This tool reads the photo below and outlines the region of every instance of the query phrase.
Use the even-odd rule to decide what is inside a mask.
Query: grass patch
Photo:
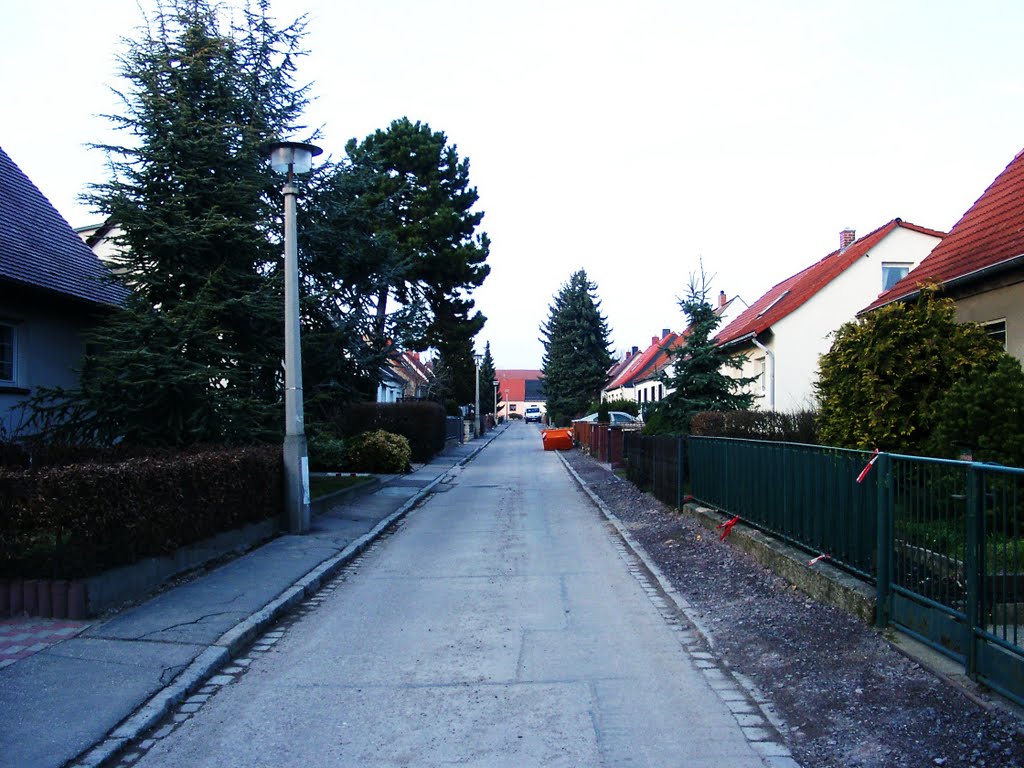
[[[368,476],[356,476],[345,475],[341,476],[312,476],[309,478],[310,482],[310,494],[311,498],[317,498],[341,490],[368,482],[373,479]]]

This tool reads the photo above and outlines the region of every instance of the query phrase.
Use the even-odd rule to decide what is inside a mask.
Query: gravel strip
[[[802,766],[883,768],[907,766],[986,766],[990,768],[1024,768],[1024,727],[1018,719],[998,708],[988,709],[900,653],[870,627],[842,610],[816,602],[685,515],[680,515],[575,449],[561,454],[625,526],[700,617],[713,636],[716,654],[735,671],[751,679],[787,724],[786,743]]]

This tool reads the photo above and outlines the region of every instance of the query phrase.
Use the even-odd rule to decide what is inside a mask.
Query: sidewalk
[[[407,475],[392,477],[374,493],[342,503],[314,519],[310,534],[282,536],[204,576],[161,593],[146,602],[84,628],[65,629],[65,636],[78,629],[80,633],[64,640],[50,632],[47,648],[19,657],[0,671],[0,768],[57,768],[79,758],[74,765],[98,765],[158,720],[262,632],[310,594],[423,499],[458,465],[464,464],[504,430],[500,428],[479,439],[458,446]],[[47,634],[47,627],[32,626],[32,632]]]

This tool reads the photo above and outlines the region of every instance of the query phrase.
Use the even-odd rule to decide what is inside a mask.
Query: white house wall
[[[939,242],[938,238],[903,228],[897,227],[870,251],[791,313],[774,324],[770,338],[761,342],[775,355],[775,409],[781,411],[799,410],[817,407],[813,387],[817,378],[819,357],[831,348],[834,332],[844,323],[854,319],[857,313],[882,292],[882,263],[901,262],[916,266]],[[741,373],[726,371],[727,375],[753,376],[771,367],[763,352],[752,345],[742,349],[749,358]],[[755,408],[768,410],[770,382],[759,380],[752,389],[756,396]]]

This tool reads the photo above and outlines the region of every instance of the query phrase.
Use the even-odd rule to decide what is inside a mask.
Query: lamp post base
[[[283,447],[285,496],[283,526],[288,533],[299,534],[308,532],[310,528],[310,498],[308,472],[308,455],[305,434],[286,436]]]

